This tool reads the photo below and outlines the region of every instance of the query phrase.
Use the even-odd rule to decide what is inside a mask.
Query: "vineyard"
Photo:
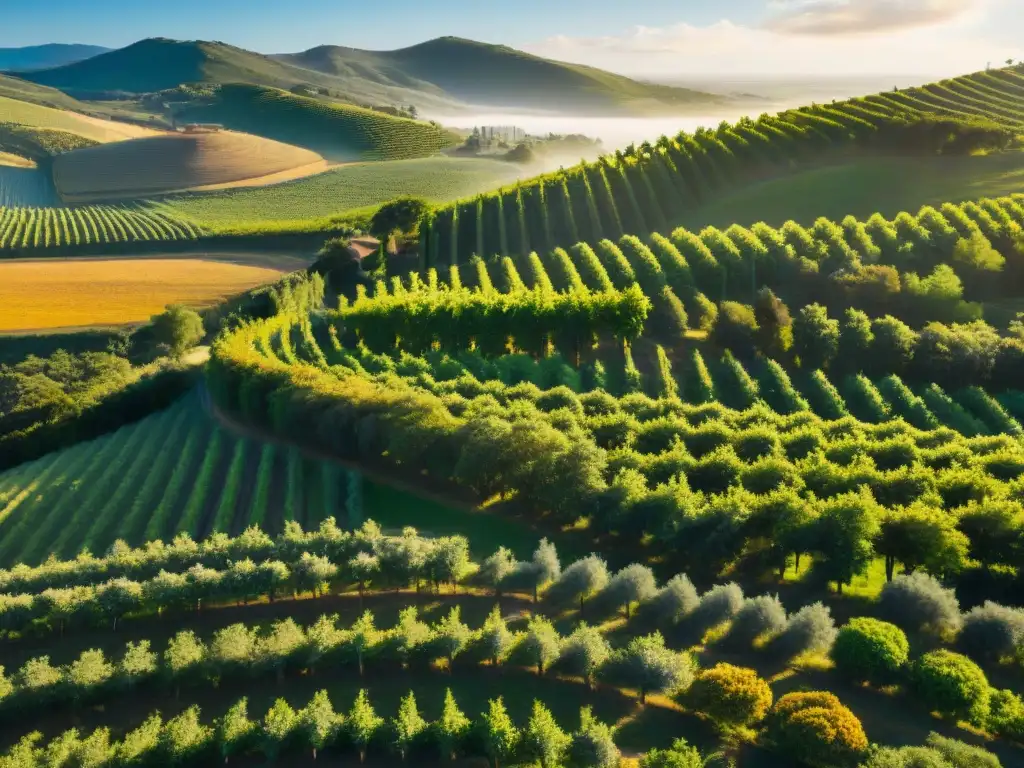
[[[1024,74],[1013,67],[685,134],[429,211],[418,227],[420,269],[299,273],[220,319],[201,386],[174,405],[106,435],[0,473],[0,766],[96,766],[353,763],[562,768],[1016,768],[1024,763],[1024,337],[1024,195],[971,195],[970,173],[944,181],[923,206],[850,211],[684,228],[717,201],[833,167],[919,158],[933,168],[992,156],[1013,172],[1015,135],[1024,125]],[[68,218],[0,218],[16,248],[86,211],[179,224],[192,238],[244,226],[275,207],[281,226],[345,178],[358,182],[336,202],[353,206],[375,194],[362,165],[278,189],[177,197],[163,204],[77,208]],[[247,86],[224,86],[208,119],[256,102],[285,116],[306,101]],[[392,164],[381,186],[405,191],[403,175],[444,178],[438,196],[467,183],[443,159]],[[389,149],[408,135],[379,136],[368,116],[345,140]],[[315,116],[305,146],[335,117]],[[425,154],[433,139],[417,136],[407,149]]]
[[[629,233],[640,234],[676,226],[710,200],[754,182],[854,156],[871,154],[912,156],[959,155],[1007,146],[1024,119],[1024,75],[1014,68],[966,76],[938,84],[784,112],[661,139],[581,165],[442,208],[428,216],[424,244],[428,264],[464,263],[474,254],[483,255],[537,252]]]
[[[457,142],[456,136],[435,125],[406,118],[401,118],[347,104],[335,103],[297,95],[271,88],[238,84],[220,86],[213,104],[192,109],[184,117],[190,121],[219,123],[231,129],[251,133],[310,149],[336,161],[407,159],[432,155]]]
[[[539,538],[499,519],[489,519],[414,497],[361,476],[338,465],[306,456],[295,448],[240,437],[218,426],[194,397],[108,436],[77,446],[0,474],[0,564],[41,562],[51,555],[71,557],[84,548],[102,554],[117,540],[140,546],[155,539],[170,540],[183,533],[199,540],[218,532],[235,536],[252,525],[276,535],[291,521],[312,529],[331,516],[347,527],[358,527],[368,517],[393,530],[415,523],[440,535],[472,531],[472,551],[485,551],[497,541],[524,553],[531,550]]]
[[[0,207],[0,252],[35,251],[68,246],[83,246],[101,244],[125,244],[182,240],[193,240],[204,234],[202,229],[159,205],[140,204],[94,205],[70,208],[58,207]]]

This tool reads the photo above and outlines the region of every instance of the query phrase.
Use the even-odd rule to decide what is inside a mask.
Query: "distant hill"
[[[191,122],[219,123],[230,129],[258,135],[313,150],[335,161],[404,159],[428,156],[459,141],[459,137],[431,123],[393,116],[380,112],[351,105],[295,95],[279,89],[243,84],[229,84],[220,87],[212,101],[201,106],[191,107],[178,115],[178,123]]]
[[[528,54],[503,45],[494,45],[453,37],[443,37],[407,48],[391,51],[371,51],[335,46],[322,46],[300,53],[275,56],[277,60],[343,78],[354,77],[416,89],[432,86],[461,101],[485,106],[612,112],[624,110],[678,110],[724,101],[722,97],[690,89],[645,83],[595,68],[555,61]]]
[[[21,74],[26,79],[83,98],[105,92],[145,93],[170,89],[184,83],[242,83],[288,89],[296,85],[313,85],[352,102],[375,104],[413,104],[421,109],[448,110],[474,105],[583,111],[592,113],[681,112],[719,102],[724,98],[689,89],[644,83],[593,68],[551,61],[508,48],[455,38],[442,38],[401,50],[378,52],[324,45],[302,53],[265,56],[218,42],[184,41],[154,38],[65,66]]]
[[[326,89],[342,98],[360,103],[381,104],[410,103],[414,98],[423,106],[450,106],[451,102],[439,89],[431,87],[419,93],[358,78],[344,78],[299,67],[286,62],[219,42],[173,40],[162,38],[152,38],[70,65],[19,75],[26,80],[58,89],[83,99],[110,92],[149,93],[171,89],[185,83],[241,83],[287,89],[297,85],[310,85]]]
[[[78,62],[112,50],[98,46],[75,44],[46,44],[44,45],[15,48],[0,48],[0,71],[18,72],[58,67]]]

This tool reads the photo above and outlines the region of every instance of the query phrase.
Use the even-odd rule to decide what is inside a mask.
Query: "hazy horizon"
[[[511,46],[538,55],[644,78],[738,76],[754,72],[760,77],[812,73],[816,76],[901,75],[930,78],[977,70],[1024,55],[1024,15],[1017,12],[1021,0],[722,0],[713,4],[698,0],[640,0],[585,13],[582,0],[521,0],[513,14],[480,14],[476,0],[455,0],[426,4],[410,0],[382,0],[370,5],[339,4],[331,0],[292,0],[286,6],[267,0],[180,0],[173,4],[140,4],[123,0],[51,0],[43,7],[34,0],[6,0],[0,47],[19,47],[57,42],[120,47],[147,37],[217,40],[266,54],[298,51],[329,44],[380,50],[400,48],[446,35]],[[383,38],[366,34],[385,25],[388,44],[370,43]]]

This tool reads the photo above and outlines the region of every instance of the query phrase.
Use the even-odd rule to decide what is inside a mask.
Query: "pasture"
[[[160,312],[167,304],[180,303],[195,307],[208,306],[255,286],[275,281],[281,270],[266,267],[199,259],[154,259],[0,262],[0,332],[28,332],[61,328],[110,326],[141,322]]]
[[[294,222],[340,215],[346,212],[373,207],[400,196],[416,196],[438,203],[473,195],[501,184],[509,183],[522,172],[520,166],[496,160],[439,157],[420,159],[348,164],[305,179],[257,189],[249,188],[171,197],[161,200],[171,211],[195,221],[214,233],[225,228],[233,229],[250,222]]]

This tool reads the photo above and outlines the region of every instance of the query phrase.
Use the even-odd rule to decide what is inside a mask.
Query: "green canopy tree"
[[[561,765],[565,754],[571,742],[571,737],[559,728],[552,714],[542,702],[535,700],[529,721],[521,736],[523,752],[532,760],[539,762],[542,768],[555,768]]]
[[[361,763],[365,761],[367,747],[384,724],[384,719],[376,714],[370,702],[366,689],[361,689],[358,694],[344,722],[344,727],[349,738],[358,751]]]
[[[333,741],[339,726],[341,719],[335,712],[326,690],[322,690],[317,692],[307,705],[298,715],[297,729],[302,735],[307,745],[311,748],[313,760],[317,759],[318,752]]]
[[[434,724],[434,731],[443,756],[450,761],[454,761],[470,728],[470,721],[459,708],[450,689],[446,689],[445,698],[441,717]]]
[[[248,716],[248,699],[244,697],[234,704],[218,722],[216,737],[220,753],[226,765],[231,757],[245,752],[252,746],[257,730],[257,725]]]
[[[392,723],[392,729],[394,736],[394,745],[404,762],[407,758],[410,751],[427,727],[427,723],[419,713],[414,694],[411,692],[401,700],[398,712]]]
[[[520,733],[513,723],[506,710],[502,697],[489,701],[487,712],[483,714],[481,723],[485,749],[491,768],[499,768],[514,755],[520,739]]]

